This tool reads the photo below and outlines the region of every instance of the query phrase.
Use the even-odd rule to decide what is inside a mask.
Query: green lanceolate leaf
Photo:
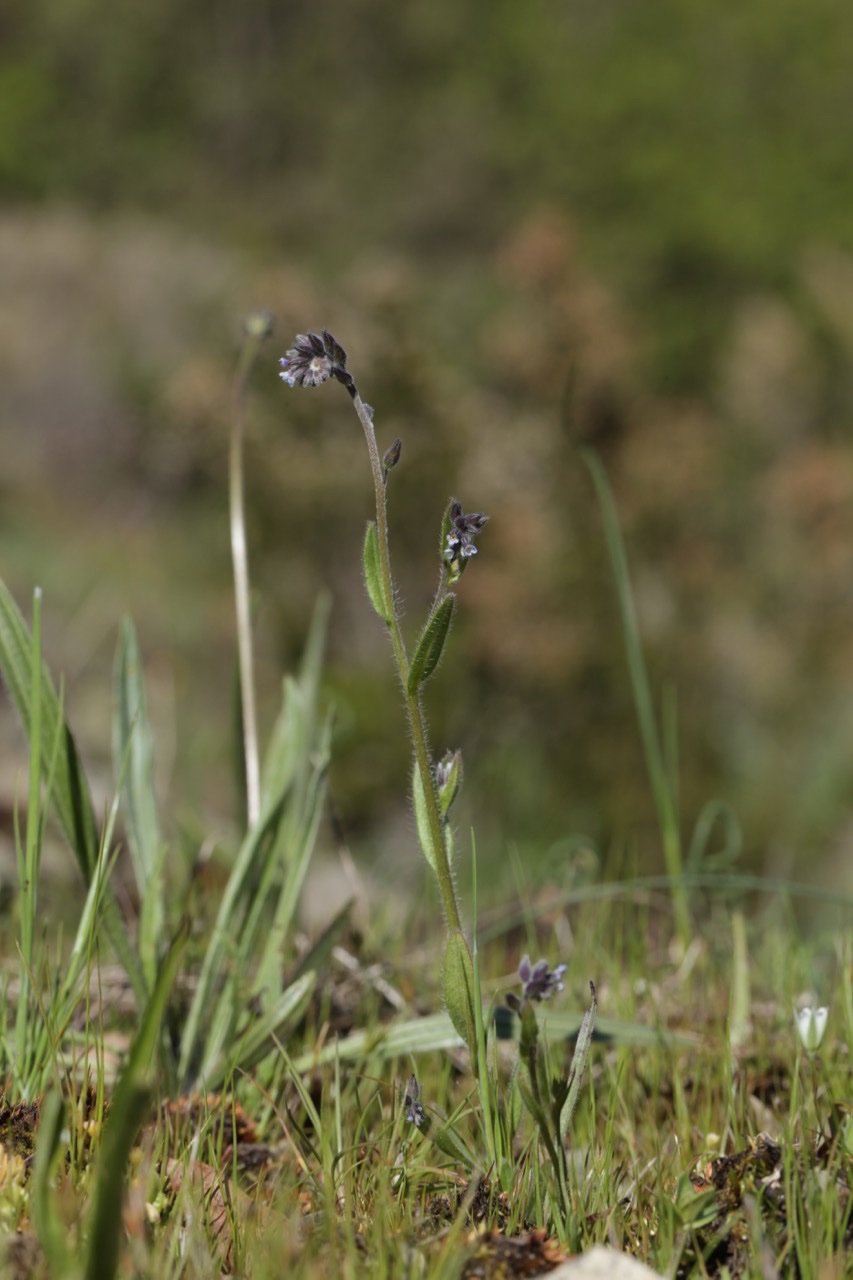
[[[578,1034],[570,1070],[570,1086],[560,1111],[559,1129],[561,1140],[565,1140],[568,1133],[580,1093],[580,1089],[589,1056],[597,1014],[597,997],[594,985],[590,981],[591,1004],[584,1016]]]
[[[464,1038],[474,1062],[476,1058],[476,1023],[475,1019],[473,963],[466,939],[461,932],[455,931],[449,937],[444,959],[443,980],[444,996],[448,1014],[458,1034]]]
[[[452,594],[448,594],[440,602],[430,616],[418,642],[410,667],[408,679],[408,693],[415,694],[420,687],[434,672],[441,658],[450,628],[457,598]]]
[[[475,1156],[459,1134],[451,1125],[446,1125],[435,1131],[429,1133],[429,1137],[444,1154],[455,1160],[470,1172],[476,1167],[477,1161]]]
[[[368,595],[376,612],[385,623],[390,625],[392,618],[391,602],[387,598],[382,570],[377,529],[375,523],[371,521],[367,525],[363,549],[363,568]]]
[[[438,876],[438,853],[434,846],[434,842],[427,805],[427,800],[422,775],[416,760],[413,771],[412,791],[413,795],[413,804],[418,837],[422,852],[434,873]]]

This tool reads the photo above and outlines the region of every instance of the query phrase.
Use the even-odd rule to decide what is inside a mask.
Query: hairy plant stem
[[[452,932],[462,932],[461,920],[447,852],[443,826],[430,762],[426,726],[418,693],[410,693],[408,689],[409,661],[399,622],[391,569],[387,516],[385,475],[377,444],[371,416],[352,382],[347,387],[362,426],[367,444],[374,484],[378,541],[381,572],[390,614],[389,628],[395,657],[403,688],[409,729],[426,800],[431,835],[435,853],[437,874],[448,928]]]
[[[245,525],[243,447],[248,376],[265,334],[259,327],[250,323],[247,328],[235,378],[233,419],[230,442],[229,471],[230,532],[234,579],[244,763],[246,778],[246,809],[249,828],[254,827],[260,818],[260,772],[250,604],[250,589]]]
[[[540,1087],[538,1069],[538,1048],[535,1042],[527,1049],[526,1062],[532,1093],[545,1123],[538,1125],[540,1135],[555,1173],[564,1211],[567,1215],[570,1208],[570,1198],[568,1189],[566,1155],[562,1143],[556,1143],[547,1124],[550,1114],[550,1107],[544,1103]]]

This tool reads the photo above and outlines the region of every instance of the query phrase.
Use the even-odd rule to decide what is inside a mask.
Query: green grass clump
[[[462,784],[462,751],[432,752],[424,691],[447,654],[463,573],[473,566],[485,517],[451,498],[438,524],[438,589],[415,641],[406,638],[391,564],[389,507],[401,441],[379,453],[372,412],[361,399],[342,348],[328,332],[301,334],[282,362],[285,382],[310,387],[337,380],[351,396],[367,445],[376,509],[361,546],[365,584],[397,667],[411,745],[413,813],[429,891],[407,908],[404,928],[375,926],[359,937],[346,906],[311,944],[298,935],[296,910],[323,814],[332,725],[321,695],[326,602],[319,603],[300,672],[285,680],[281,711],[262,753],[256,717],[242,456],[248,372],[270,321],[254,316],[237,374],[230,469],[240,699],[239,764],[246,823],[222,887],[195,893],[206,927],[186,914],[190,874],[175,863],[152,787],[154,748],[136,633],[128,619],[120,627],[114,682],[115,802],[99,821],[61,700],[41,659],[39,592],[30,628],[0,583],[0,667],[31,744],[26,809],[18,826],[18,981],[6,986],[0,1044],[6,1087],[0,1110],[0,1218],[10,1272],[111,1278],[125,1269],[140,1275],[455,1276],[540,1274],[566,1256],[605,1242],[670,1275],[817,1277],[842,1268],[853,1244],[851,1068],[853,969],[849,898],[823,902],[826,928],[802,938],[791,909],[816,893],[737,872],[737,823],[720,800],[709,803],[682,844],[672,701],[656,716],[633,606],[627,563],[603,467],[588,455],[611,553],[637,710],[668,869],[667,876],[569,880],[544,887],[522,910],[493,917],[479,900],[485,860],[473,853],[471,914],[459,888],[453,806]],[[41,856],[50,811],[75,856],[87,891],[71,945],[52,935],[37,909]],[[124,966],[129,1005],[95,999],[107,958]],[[131,909],[119,896],[115,865],[126,847],[135,896]]]

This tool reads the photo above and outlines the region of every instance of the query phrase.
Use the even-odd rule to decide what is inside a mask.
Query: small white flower
[[[828,1008],[824,1006],[817,1008],[809,1006],[795,1012],[798,1034],[803,1045],[808,1053],[814,1053],[818,1048],[822,1040],[828,1019]]]

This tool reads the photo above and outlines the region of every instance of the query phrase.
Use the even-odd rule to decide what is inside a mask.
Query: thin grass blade
[[[627,660],[645,758],[657,812],[667,869],[673,880],[673,900],[679,937],[685,946],[689,937],[690,925],[686,891],[679,879],[684,870],[677,813],[677,796],[673,794],[664,748],[658,729],[649,679],[644,657],[627,559],[611,490],[603,467],[595,452],[585,449],[580,452],[592,476],[598,499],[617,593]]]
[[[245,1031],[233,1044],[219,1047],[215,1054],[204,1060],[199,1075],[206,1090],[216,1091],[222,1088],[237,1071],[249,1072],[270,1053],[276,1049],[276,1042],[284,1039],[289,1028],[302,1018],[316,984],[316,974],[309,971],[289,986],[275,1005],[267,1012],[252,1019]]]
[[[35,1147],[33,1171],[30,1194],[30,1210],[34,1226],[52,1275],[59,1276],[67,1274],[69,1261],[65,1227],[60,1215],[52,1187],[53,1172],[60,1154],[62,1133],[65,1122],[65,1108],[62,1096],[58,1089],[53,1089],[45,1098],[40,1109],[38,1133]]]
[[[165,957],[113,1098],[106,1124],[98,1165],[93,1216],[88,1242],[85,1280],[109,1280],[117,1273],[120,1238],[123,1229],[122,1208],[127,1162],[150,1103],[155,1076],[154,1068],[163,1018],[188,935],[185,928],[177,936]]]

